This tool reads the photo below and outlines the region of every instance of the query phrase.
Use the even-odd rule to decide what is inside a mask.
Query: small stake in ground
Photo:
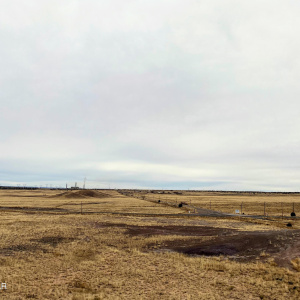
[[[295,210],[295,204],[293,201],[293,209],[291,215],[293,217],[297,216],[296,215]]]

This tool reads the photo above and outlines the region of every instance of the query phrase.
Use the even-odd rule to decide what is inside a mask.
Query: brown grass
[[[254,193],[250,192],[246,193],[226,192],[193,192],[181,191],[179,195],[172,192],[165,192],[162,194],[145,192],[141,193],[133,193],[134,196],[157,202],[159,200],[171,203],[175,205],[184,202],[194,207],[199,208],[210,209],[231,214],[235,213],[235,210],[239,210],[246,214],[253,215],[264,215],[265,212],[267,216],[282,216],[282,212],[284,216],[290,216],[294,206],[294,208],[298,216],[300,216],[300,194],[268,193]]]
[[[133,216],[105,214],[93,215],[61,215],[52,213],[46,214],[4,211],[0,213],[0,258],[1,280],[7,284],[7,291],[0,291],[0,299],[154,299],[299,299],[300,284],[298,271],[299,259],[292,261],[295,271],[276,266],[272,260],[263,262],[240,263],[229,260],[225,257],[194,257],[172,252],[153,251],[160,248],[160,244],[177,239],[183,242],[194,237],[166,235],[138,236],[128,235],[123,227],[112,226],[102,227],[96,224],[103,223],[148,226],[160,225],[201,226],[211,226],[241,230],[271,230],[278,229],[277,225],[263,221],[253,223],[236,220],[195,217],[191,218],[155,216]],[[84,199],[84,201],[107,202],[100,208],[108,211],[151,213],[160,212],[172,214],[183,212],[178,209],[120,195],[112,191],[112,198]],[[0,206],[54,207],[65,203],[65,199],[51,198],[58,191],[1,191]],[[90,209],[98,208],[99,204],[90,204]],[[148,250],[148,245],[154,246]],[[211,237],[203,237],[204,240]],[[265,253],[261,255],[266,258]]]
[[[296,258],[290,262],[292,263],[294,269],[299,272],[300,272],[300,258]]]

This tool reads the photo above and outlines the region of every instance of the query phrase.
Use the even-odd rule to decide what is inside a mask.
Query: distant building
[[[71,187],[71,189],[79,189],[78,185],[77,187],[77,182],[75,182],[75,186]]]

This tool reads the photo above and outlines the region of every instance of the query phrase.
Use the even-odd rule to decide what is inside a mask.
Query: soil
[[[14,207],[1,206],[0,209],[0,210],[9,211],[17,211],[34,212],[68,212],[68,210],[61,208],[42,207],[22,207],[18,206]]]
[[[88,190],[79,190],[77,191],[68,191],[61,193],[50,197],[53,198],[63,198],[70,199],[87,198],[91,198],[89,197],[98,198],[112,198],[112,196],[98,191]]]
[[[47,236],[39,239],[31,239],[30,242],[31,243],[14,245],[9,247],[0,248],[0,254],[6,256],[10,256],[14,255],[19,252],[30,252],[43,251],[44,253],[48,253],[49,249],[43,247],[43,245],[48,245],[52,247],[56,247],[58,244],[71,242],[75,240],[74,238],[67,238],[59,236]]]
[[[105,227],[117,227],[126,229],[125,235],[126,234],[133,236],[141,236],[164,235],[169,235],[192,236],[214,236],[231,234],[237,230],[235,229],[221,228],[205,226],[180,226],[176,225],[158,226],[143,226],[129,225],[121,223],[117,224],[109,223],[100,223],[96,222],[95,226],[98,228]]]
[[[141,226],[121,224],[101,223],[96,222],[95,226],[99,228],[104,227],[117,227],[126,229],[125,234],[132,236],[170,235],[187,236],[195,237],[187,240],[173,239],[175,240],[161,242],[160,245],[154,244],[149,244],[146,250],[165,251],[173,251],[182,253],[193,256],[224,256],[232,260],[243,262],[253,261],[258,260],[265,261],[272,258],[277,265],[293,269],[290,261],[300,256],[300,230],[288,229],[273,231],[240,231],[232,229],[204,226]],[[208,239],[203,239],[203,237],[208,237]]]

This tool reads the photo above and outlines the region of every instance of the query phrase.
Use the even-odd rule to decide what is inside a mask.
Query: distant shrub
[[[291,223],[287,223],[286,227],[287,226],[288,227],[292,227],[292,224]]]
[[[291,214],[292,217],[295,217],[296,215],[295,211],[294,213],[293,211]]]

